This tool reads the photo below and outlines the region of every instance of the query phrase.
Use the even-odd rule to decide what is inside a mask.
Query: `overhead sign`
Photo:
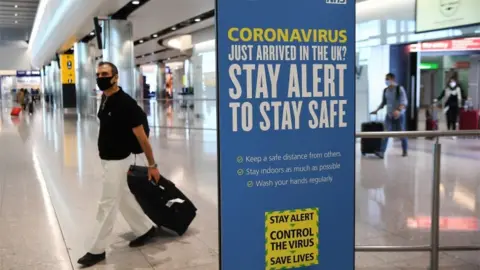
[[[480,23],[480,17],[478,14],[478,0],[416,0],[416,32],[422,32],[433,31],[443,29],[449,29],[464,26],[478,24]]]
[[[306,267],[313,270],[354,269],[355,97],[355,1],[337,0],[304,0],[300,1],[274,0],[217,0],[217,56],[218,102],[217,113],[219,138],[218,143],[221,270],[269,269],[302,269]]]
[[[437,63],[433,63],[424,62],[420,63],[420,64],[419,68],[423,70],[435,70],[439,68],[439,64]]]
[[[16,72],[16,76],[19,77],[38,76],[40,76],[40,71],[38,70],[17,70]]]
[[[445,40],[441,41],[427,42],[422,42],[417,44],[413,44],[409,45],[410,52],[415,52],[422,51],[426,52],[431,51],[431,52],[438,51],[480,51],[480,38],[462,38],[464,39]]]
[[[75,84],[75,76],[74,59],[74,55],[72,54],[63,54],[59,56],[61,57],[60,58],[61,78],[62,84]]]

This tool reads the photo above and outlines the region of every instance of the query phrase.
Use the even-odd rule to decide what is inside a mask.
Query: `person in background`
[[[17,98],[17,102],[24,110],[24,101],[25,93],[23,88],[19,90],[18,89]]]
[[[436,99],[434,99],[434,104],[439,100],[445,99],[444,106],[444,111],[446,115],[447,123],[447,130],[456,130],[459,113],[462,105],[462,101],[467,99],[462,88],[460,86],[456,77],[452,76],[449,80],[446,87]],[[454,139],[456,138],[452,137]]]
[[[27,110],[28,107],[31,101],[31,95],[29,91],[27,90],[29,89],[24,89],[24,94],[23,109],[26,110]]]
[[[395,79],[395,75],[392,73],[388,73],[385,79],[386,87],[383,92],[382,102],[377,109],[370,114],[377,114],[379,110],[380,110],[386,106],[387,114],[385,120],[386,131],[405,131],[406,127],[406,115],[405,117],[406,106],[408,105],[408,101],[405,89],[402,86],[398,85]],[[383,141],[381,151],[375,154],[380,158],[383,158],[387,148],[389,138],[385,138]],[[408,156],[408,142],[407,138],[401,138],[402,150],[402,156]]]

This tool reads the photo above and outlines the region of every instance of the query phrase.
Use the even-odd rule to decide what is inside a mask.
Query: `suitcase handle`
[[[378,112],[373,112],[369,114],[370,121],[378,121],[379,117],[378,116]]]

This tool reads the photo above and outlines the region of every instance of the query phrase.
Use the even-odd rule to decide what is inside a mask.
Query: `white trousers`
[[[97,254],[105,252],[107,245],[107,240],[113,229],[114,224],[116,220],[118,209],[120,211],[136,236],[141,236],[150,230],[154,224],[144,213],[140,206],[133,195],[130,191],[127,182],[127,174],[129,166],[133,163],[129,157],[128,159],[117,161],[110,161],[102,160],[103,172],[103,185],[101,198],[98,205],[98,209],[96,219],[97,223],[94,230],[93,239],[93,243],[88,249],[90,253]]]

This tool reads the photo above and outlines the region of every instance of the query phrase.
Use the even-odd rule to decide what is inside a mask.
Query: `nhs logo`
[[[326,2],[326,4],[347,4],[347,0],[325,0]]]

